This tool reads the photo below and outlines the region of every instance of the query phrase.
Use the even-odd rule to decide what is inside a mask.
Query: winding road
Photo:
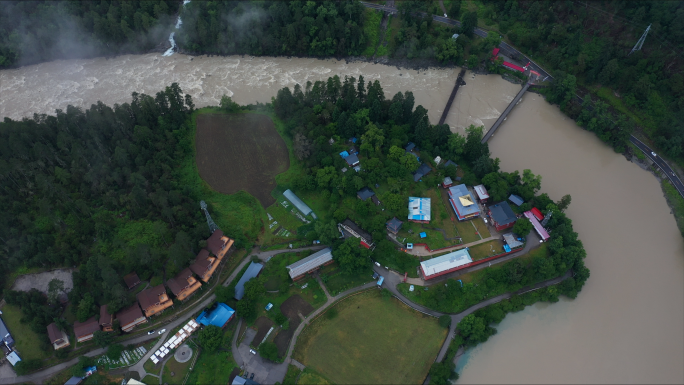
[[[660,168],[680,194],[684,199],[684,185],[681,180],[670,166],[648,146],[642,142],[637,138],[631,134],[630,138],[630,142],[639,148],[650,159]]]

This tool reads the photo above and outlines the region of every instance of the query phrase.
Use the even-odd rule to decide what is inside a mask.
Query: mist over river
[[[684,245],[656,178],[601,143],[594,135],[583,130],[536,94],[527,93],[489,143],[494,156],[501,158],[503,171],[529,169],[542,176],[542,190],[556,200],[566,193],[573,197],[568,213],[586,248],[591,277],[576,300],[562,300],[555,304],[539,304],[507,317],[499,327],[499,333],[459,360],[460,383],[684,383]],[[336,75],[364,76],[366,82],[379,80],[388,97],[399,91],[413,91],[416,103],[425,107],[433,124],[439,120],[459,69],[432,69],[418,71],[362,62],[292,58],[194,57],[178,54],[167,57],[154,54],[60,61],[0,71],[0,118],[20,119],[38,113],[54,114],[54,109],[65,109],[68,104],[86,108],[99,100],[107,104],[130,102],[131,92],[154,94],[175,81],[192,96],[197,107],[217,104],[224,93],[240,104],[270,101],[280,88]],[[496,76],[477,76],[467,73],[446,122],[455,132],[470,124],[491,126],[520,88]]]

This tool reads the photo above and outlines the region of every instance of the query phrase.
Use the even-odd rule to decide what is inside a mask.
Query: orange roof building
[[[169,307],[173,305],[173,302],[166,292],[165,285],[161,284],[155,287],[149,288],[137,294],[137,298],[141,308],[147,318],[153,315],[159,314]]]
[[[219,262],[223,259],[228,250],[229,250],[235,241],[223,235],[223,233],[220,229],[215,231],[207,240],[207,247],[211,253],[217,257]]]
[[[201,287],[201,283],[193,276],[192,272],[188,267],[180,273],[175,277],[167,281],[167,286],[171,289],[172,293],[176,296],[178,300],[182,301],[186,299],[194,293]]]
[[[203,282],[208,282],[211,277],[219,264],[217,257],[211,256],[208,250],[202,249],[198,254],[194,263],[189,267],[193,272],[198,275]]]

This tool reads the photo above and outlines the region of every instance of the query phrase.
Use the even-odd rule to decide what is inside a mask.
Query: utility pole
[[[641,50],[642,47],[646,37],[651,27],[651,24],[649,24],[649,25],[638,41],[628,55],[628,56],[637,51]]]
[[[210,231],[213,234],[216,230],[220,229],[218,227],[211,217],[207,210],[207,206],[203,199],[200,203],[200,208],[204,211]]]

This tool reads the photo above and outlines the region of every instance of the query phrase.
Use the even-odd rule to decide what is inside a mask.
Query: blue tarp
[[[356,143],[357,139],[357,138],[354,137],[350,139],[352,143]]]
[[[346,151],[344,151],[339,154],[343,159],[349,156],[350,154]]]
[[[506,244],[505,243],[503,247],[506,252],[510,252],[511,250],[511,248]]]
[[[424,232],[422,232],[418,235],[420,235],[420,238],[426,238],[427,236],[428,235]]]
[[[384,281],[384,277],[382,275],[378,281],[377,280],[377,285],[380,286],[382,285]]]
[[[197,319],[197,322],[202,324],[206,326],[211,325],[222,327],[231,319],[235,312],[232,308],[223,303],[218,303],[215,309],[209,314],[205,311],[200,314]]]

